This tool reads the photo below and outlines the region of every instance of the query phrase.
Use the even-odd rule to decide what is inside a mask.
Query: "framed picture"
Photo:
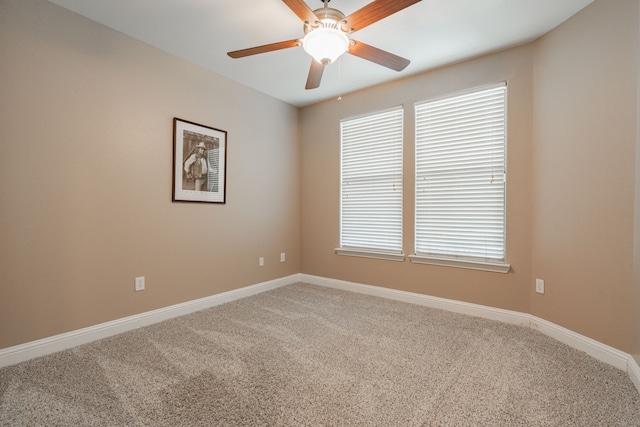
[[[174,135],[173,158],[173,182],[172,201],[179,202],[226,203],[226,168],[227,132],[222,130],[198,124],[174,117],[173,127]]]

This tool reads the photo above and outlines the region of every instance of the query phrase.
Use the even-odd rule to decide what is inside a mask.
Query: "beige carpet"
[[[0,426],[485,426],[640,426],[640,397],[625,372],[602,363],[533,330],[404,303],[304,284],[296,284],[0,370]]]

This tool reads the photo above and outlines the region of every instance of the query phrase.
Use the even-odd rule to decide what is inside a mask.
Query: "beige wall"
[[[633,323],[633,259],[636,110],[638,71],[638,2],[634,0],[599,0],[535,43],[534,138],[534,205],[533,275],[545,279],[546,295],[532,295],[531,313],[624,351],[631,352]]]
[[[636,49],[638,75],[637,73],[636,107],[636,129],[635,176],[635,203],[634,207],[635,211],[634,232],[634,277],[633,281],[634,293],[633,305],[634,313],[634,320],[633,318],[634,330],[632,353],[637,363],[640,365],[640,25],[639,23],[637,37],[638,43]],[[640,24],[640,7],[638,13],[638,21]]]
[[[346,96],[298,110],[96,24],[42,0],[4,0],[0,2],[0,344],[2,348],[299,272],[427,294],[531,313],[637,356],[640,363],[640,207],[640,174],[635,161],[640,143],[638,24],[640,13],[637,0],[599,0],[539,41]],[[503,274],[334,255],[339,236],[339,119],[402,104],[405,108],[404,251],[413,253],[413,102],[506,79],[509,85],[508,117],[507,259],[513,271]],[[172,120],[175,116],[229,131],[227,205],[171,203]],[[133,278],[146,275],[147,291],[133,293]],[[534,294],[534,277],[546,280],[546,295]],[[279,252],[287,252],[287,263],[278,263]],[[257,257],[266,257],[266,267],[257,267]]]
[[[42,0],[4,0],[0,2],[0,318],[0,349],[13,345],[300,272],[298,109],[166,54]],[[228,131],[227,205],[171,203],[172,117],[178,117]],[[147,291],[133,293],[134,276],[146,275]],[[287,252],[287,262],[279,263],[279,252]],[[258,256],[265,256],[266,266],[258,268]]]
[[[640,352],[640,332],[632,314],[640,310],[639,296],[633,303],[633,253],[635,158],[638,67],[638,2],[634,0],[599,0],[549,34],[534,43],[343,97],[342,102],[332,101],[305,108],[300,115],[303,137],[302,164],[302,269],[304,273],[399,289],[530,313],[627,352]],[[450,268],[339,256],[332,251],[339,243],[339,119],[401,104],[405,106],[404,252],[413,253],[413,102],[500,80],[508,80],[507,260],[514,267],[508,275]],[[542,296],[534,292],[534,278],[544,278],[547,292]]]
[[[531,45],[521,47],[345,96],[341,101],[333,100],[305,108],[301,111],[302,146],[302,269],[304,273],[471,302],[513,310],[527,312],[531,277],[531,255],[530,251],[531,207],[532,64],[533,50]],[[404,184],[404,253],[413,254],[413,247],[414,125],[413,106],[414,102],[445,94],[501,81],[508,81],[508,113],[507,260],[512,266],[512,272],[504,274],[410,263],[408,259],[404,262],[387,261],[336,255],[333,250],[339,245],[340,144],[339,135],[339,119],[403,104],[405,113]]]

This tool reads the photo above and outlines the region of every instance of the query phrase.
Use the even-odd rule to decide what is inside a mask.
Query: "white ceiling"
[[[296,106],[303,106],[360,89],[531,41],[548,32],[594,1],[592,0],[424,0],[355,33],[352,38],[411,60],[411,64],[400,73],[351,55],[346,55],[326,68],[319,89],[304,90],[311,59],[301,47],[266,53],[233,60],[225,52],[276,42],[300,38],[304,35],[302,21],[280,0],[48,0],[56,4],[233,80]],[[367,4],[372,0],[334,0],[328,5],[349,15]],[[311,9],[322,8],[322,0],[305,0]]]

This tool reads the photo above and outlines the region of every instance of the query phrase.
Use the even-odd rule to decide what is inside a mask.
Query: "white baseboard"
[[[629,369],[630,361],[636,361],[628,354],[545,320],[529,314],[490,307],[415,293],[315,276],[302,274],[301,281],[307,283],[361,293],[430,307],[449,311],[528,327],[536,330],[574,348],[585,352],[596,359],[628,372],[631,377]],[[639,380],[634,383],[640,392],[640,369],[634,374]]]
[[[11,365],[125,332],[229,302],[298,282],[302,282],[390,299],[518,325],[535,329],[571,347],[585,352],[596,359],[626,371],[640,394],[640,368],[634,358],[628,354],[550,322],[529,314],[409,292],[304,274],[295,274],[288,276],[199,299],[135,315],[4,349],[0,349],[0,367]]]
[[[11,365],[94,341],[156,323],[250,296],[300,281],[300,274],[289,276],[202,298],[123,318],[81,329],[7,348],[0,350],[0,367]]]
[[[634,357],[630,356],[628,365],[627,370],[628,375],[640,394],[640,367]]]

